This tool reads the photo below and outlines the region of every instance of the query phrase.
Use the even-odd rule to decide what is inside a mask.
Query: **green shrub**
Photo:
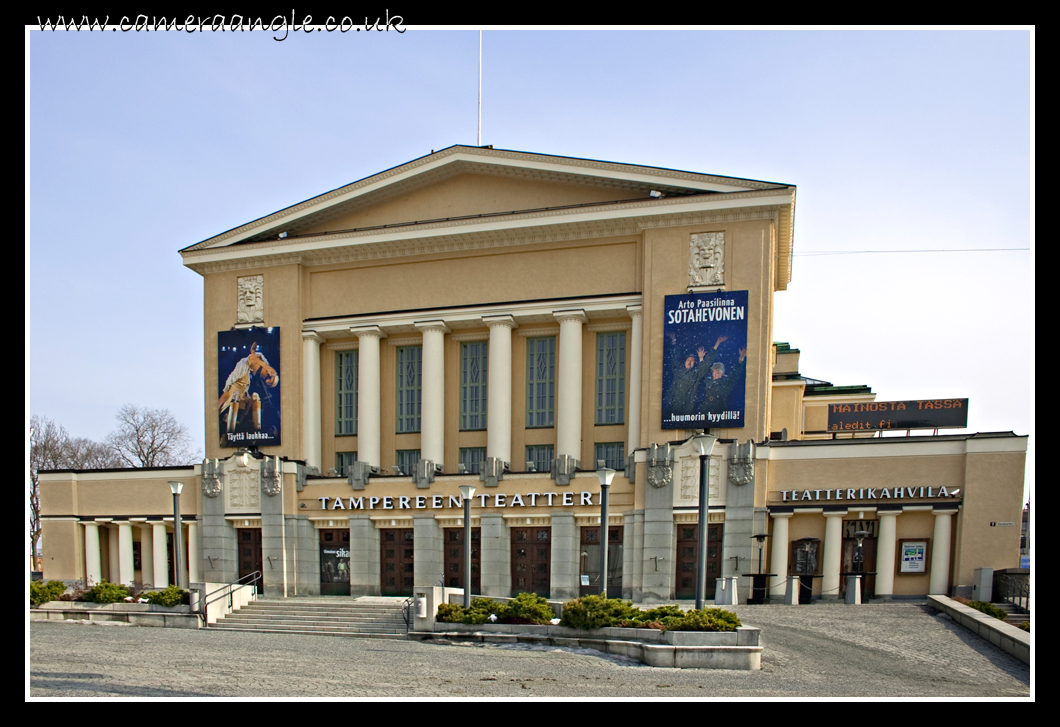
[[[1004,620],[1007,614],[1005,611],[990,603],[981,601],[970,601],[967,605],[986,614],[998,619]]]
[[[1019,628],[1029,633],[1030,631],[1030,623],[1029,621],[1025,621],[1019,625]]]
[[[691,610],[678,617],[669,617],[665,622],[667,631],[701,631],[724,632],[734,631],[742,625],[735,613],[716,608],[707,608],[700,610]]]
[[[84,600],[89,602],[100,603],[114,603],[121,602],[130,595],[128,589],[124,586],[104,580],[90,589],[84,594]]]
[[[499,622],[509,623],[548,624],[556,616],[546,599],[534,593],[524,593],[519,594],[513,599],[503,605],[504,615],[497,613]]]
[[[166,606],[170,607],[190,603],[190,593],[174,585],[171,585],[161,591],[153,591],[142,595],[150,604]]]
[[[618,625],[621,621],[633,624],[642,612],[632,607],[630,602],[619,599],[609,599],[599,595],[587,595],[565,603],[563,607],[563,615],[560,625],[572,628],[585,629],[594,629]]]
[[[447,623],[462,623],[463,609],[460,605],[451,603],[441,603],[438,607],[436,620],[440,622]]]
[[[64,582],[52,580],[47,582],[41,581],[30,581],[30,602],[32,606],[37,607],[44,603],[51,601],[58,600],[66,590]]]
[[[660,622],[666,619],[681,617],[685,614],[679,606],[670,604],[656,607],[645,611],[641,611],[636,618],[637,621],[650,622]]]
[[[499,621],[506,614],[506,610],[503,604],[499,603],[488,597],[480,597],[471,600],[470,608],[465,611],[461,609],[462,613],[460,622],[470,624],[481,624],[489,622],[490,615],[496,615]]]

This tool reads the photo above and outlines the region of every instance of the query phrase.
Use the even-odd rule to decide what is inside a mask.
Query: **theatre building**
[[[704,430],[718,438],[709,455],[708,598],[718,577],[738,575],[743,600],[752,573],[771,573],[771,595],[783,596],[788,575],[806,575],[817,598],[842,598],[848,571],[867,572],[866,596],[877,598],[942,594],[970,586],[975,568],[1019,566],[1020,523],[1026,438],[1012,433],[945,434],[966,421],[967,398],[878,403],[869,387],[835,385],[802,375],[797,348],[773,341],[773,310],[791,281],[795,202],[794,185],[608,162],[455,145],[283,209],[180,250],[185,265],[204,277],[205,461],[184,468],[50,472],[40,475],[45,579],[172,582],[172,481],[182,482],[183,565],[191,582],[229,582],[261,570],[266,595],[407,595],[417,586],[470,584],[474,593],[499,597],[530,590],[557,600],[600,591],[600,529],[609,529],[608,591],[643,603],[695,597],[700,461],[691,437]],[[463,512],[459,486],[472,483],[472,573],[462,571]],[[599,468],[618,470],[610,488],[608,523],[601,523]],[[878,436],[880,429],[909,430],[910,436]]]

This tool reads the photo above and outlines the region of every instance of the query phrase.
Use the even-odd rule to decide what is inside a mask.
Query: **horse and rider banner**
[[[280,350],[280,328],[274,327],[222,331],[218,333],[218,406],[220,441],[221,447],[247,447],[280,445],[281,441],[280,378],[279,374]]]
[[[740,428],[744,426],[745,392],[746,376],[748,291],[719,291],[710,293],[665,296],[662,429]]]

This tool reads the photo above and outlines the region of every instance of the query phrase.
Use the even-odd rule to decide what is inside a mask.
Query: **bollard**
[[[858,575],[852,575],[847,577],[847,585],[845,597],[845,603],[851,605],[859,605],[862,603],[861,592],[861,580],[862,576]]]

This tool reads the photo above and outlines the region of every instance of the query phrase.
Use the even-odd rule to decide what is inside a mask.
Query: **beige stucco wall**
[[[690,431],[661,429],[662,403],[663,336],[665,296],[687,293],[688,244],[690,234],[721,231],[725,233],[725,276],[726,290],[748,290],[748,341],[745,402],[745,426],[739,429],[727,428],[715,430],[719,437],[762,441],[768,433],[769,387],[772,375],[772,330],[774,270],[772,253],[774,242],[773,224],[769,219],[711,225],[649,229],[644,232],[643,330],[645,355],[642,382],[641,445],[680,439]]]
[[[516,179],[484,174],[461,174],[430,186],[396,196],[361,210],[336,217],[308,228],[307,233],[334,231],[408,222],[441,219],[453,217],[642,198],[643,194],[613,187],[572,184],[525,179]]]
[[[955,533],[958,538],[954,565],[953,582],[957,584],[972,584],[973,570],[980,567],[1005,568],[1019,567],[1019,548],[1023,502],[1022,496],[1025,452],[982,453],[971,452],[966,455],[965,473],[965,504],[962,511],[960,524]],[[990,522],[1014,522],[1014,526],[990,526]]]
[[[320,266],[308,269],[309,297],[308,318],[348,315],[367,315],[378,312],[440,308],[469,305],[487,305],[506,302],[635,292],[639,290],[636,259],[637,240],[628,238],[530,245],[473,252],[406,257],[335,266]]]
[[[230,330],[237,322],[237,278],[261,274],[264,279],[264,320],[260,327],[280,327],[280,361],[277,367],[280,378],[282,427],[280,445],[260,447],[263,454],[284,455],[294,459],[303,459],[301,406],[302,402],[302,340],[301,335],[303,314],[302,295],[302,273],[299,265],[283,265],[213,273],[204,276],[204,403],[207,458],[226,457],[234,450],[229,447],[221,447],[218,411],[219,387],[231,372],[224,372],[219,383],[218,360],[218,332]]]
[[[805,382],[794,382],[790,384],[772,383],[772,398],[770,404],[771,415],[769,424],[771,432],[779,432],[786,427],[788,439],[793,440],[801,439],[801,422],[803,406],[803,393],[805,386]]]

